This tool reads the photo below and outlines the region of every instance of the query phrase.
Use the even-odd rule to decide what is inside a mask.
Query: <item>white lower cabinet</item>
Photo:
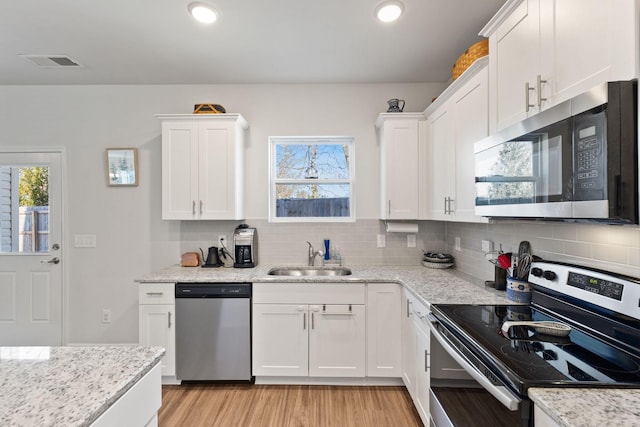
[[[139,344],[145,346],[157,346],[164,347],[166,352],[161,361],[162,376],[175,376],[175,283],[140,283],[139,288]]]
[[[312,305],[310,309],[309,352],[309,376],[316,377],[365,377],[365,340],[366,332],[365,305]]]
[[[401,296],[401,285],[394,283],[368,283],[367,288],[367,377],[387,377],[398,378],[402,376],[401,365],[401,333],[402,329]]]
[[[268,283],[255,286],[253,292],[253,336],[252,357],[253,375],[257,377],[301,376],[320,377],[364,377],[366,362],[366,329],[365,284]]]
[[[253,376],[260,376],[265,375],[272,376],[308,376],[308,314],[308,305],[278,304],[253,304]]]
[[[429,308],[404,288],[402,298],[403,303],[402,342],[402,379],[424,424],[430,425],[429,406],[430,368],[430,336],[427,317]]]

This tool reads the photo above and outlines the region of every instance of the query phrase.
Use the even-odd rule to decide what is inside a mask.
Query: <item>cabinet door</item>
[[[311,328],[309,332],[309,376],[318,377],[364,377],[366,360],[365,337],[366,332],[365,305],[315,305],[310,307],[311,323]]]
[[[402,319],[401,306],[401,286],[394,283],[372,283],[367,285],[367,377],[401,377],[401,323]]]
[[[455,157],[455,190],[454,217],[455,221],[480,222],[487,222],[485,218],[475,216],[474,212],[475,206],[475,172],[474,143],[488,135],[488,70],[486,67],[482,69],[459,89],[454,97]]]
[[[196,122],[164,121],[162,125],[162,219],[178,219],[182,220],[193,219],[197,218],[198,188],[198,128]]]
[[[536,105],[537,94],[536,90],[537,76],[540,72],[539,22],[539,0],[524,0],[498,28],[490,38],[490,59],[493,70],[490,86],[495,88],[491,104],[491,109],[495,115],[494,119],[498,130],[522,120],[529,115],[540,111]],[[528,93],[530,107],[527,113],[527,92],[525,88],[527,82],[533,90]]]
[[[238,180],[238,170],[237,157],[241,155],[236,142],[236,126],[232,121],[204,121],[199,123],[199,141],[198,146],[199,154],[199,213],[200,219],[242,219],[240,196],[237,191],[241,184]]]
[[[157,346],[164,347],[166,352],[161,361],[162,376],[175,376],[175,305],[159,305],[139,305],[139,344],[143,346]]]
[[[402,120],[388,120],[384,123],[382,139],[382,162],[383,190],[381,219],[418,219],[418,198],[419,190],[418,167],[419,162],[418,141],[418,119],[404,119]]]
[[[403,314],[402,319],[402,379],[410,395],[415,399],[416,387],[416,355],[417,353],[415,328],[413,320],[413,316],[412,302],[408,297],[406,291],[403,291],[402,308]]]
[[[634,77],[633,60],[638,54],[634,50],[634,22],[636,13],[633,0],[604,1],[600,0],[542,0],[540,10],[541,63],[543,76],[549,76],[548,91],[543,91],[543,96],[549,98],[548,105],[553,105],[571,98],[599,84],[612,80],[630,79]]]
[[[424,424],[429,426],[429,400],[430,378],[430,338],[427,332],[416,326],[416,392],[414,400],[417,409]]]
[[[307,305],[254,304],[252,322],[252,363],[254,376],[308,376],[308,332],[309,322]]]
[[[449,209],[455,209],[455,200],[451,202],[447,200],[454,198],[455,184],[455,134],[453,114],[451,110],[451,102],[446,102],[429,117],[429,146],[431,161],[431,190],[430,219],[443,220],[450,219]]]

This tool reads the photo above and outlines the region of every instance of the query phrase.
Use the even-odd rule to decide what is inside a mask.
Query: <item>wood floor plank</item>
[[[409,396],[404,387],[376,387],[372,386],[360,387],[332,386],[216,384],[188,384],[179,386],[169,385],[163,386],[163,403],[158,416],[160,427],[184,426],[257,427],[357,427],[374,426],[378,427],[415,426],[423,426]]]

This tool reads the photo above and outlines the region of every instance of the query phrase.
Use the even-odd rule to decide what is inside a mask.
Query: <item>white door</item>
[[[310,307],[311,319],[311,328],[309,332],[309,376],[316,377],[365,377],[366,354],[365,340],[366,328],[365,309],[364,305],[314,305]]]
[[[254,376],[308,376],[308,305],[280,304],[253,304],[253,329],[252,333],[253,345],[253,358],[252,363]]]
[[[62,287],[63,261],[61,244],[62,228],[62,185],[61,174],[62,154],[58,152],[35,153],[19,152],[0,152],[0,345],[62,345]]]
[[[147,346],[160,346],[165,348],[166,352],[161,361],[162,376],[175,376],[175,328],[174,324],[175,314],[175,305],[148,304],[139,306],[139,329],[140,345]]]

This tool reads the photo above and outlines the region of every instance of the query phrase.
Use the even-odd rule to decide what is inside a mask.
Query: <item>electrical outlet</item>
[[[112,313],[110,309],[103,309],[102,314],[102,323],[109,324],[107,323],[111,323],[112,315]]]
[[[383,248],[386,246],[386,242],[385,235],[383,234],[378,234],[377,237],[377,247],[379,248]]]
[[[461,238],[458,236],[456,236],[455,239],[455,244],[454,249],[457,251],[461,251]]]
[[[227,247],[227,236],[225,235],[218,235],[218,248]]]
[[[407,247],[410,248],[415,248],[416,246],[416,235],[414,234],[408,234],[407,237]]]
[[[486,240],[482,240],[481,242],[482,246],[482,250],[484,253],[488,253],[493,251],[494,249],[494,245],[492,241]]]

